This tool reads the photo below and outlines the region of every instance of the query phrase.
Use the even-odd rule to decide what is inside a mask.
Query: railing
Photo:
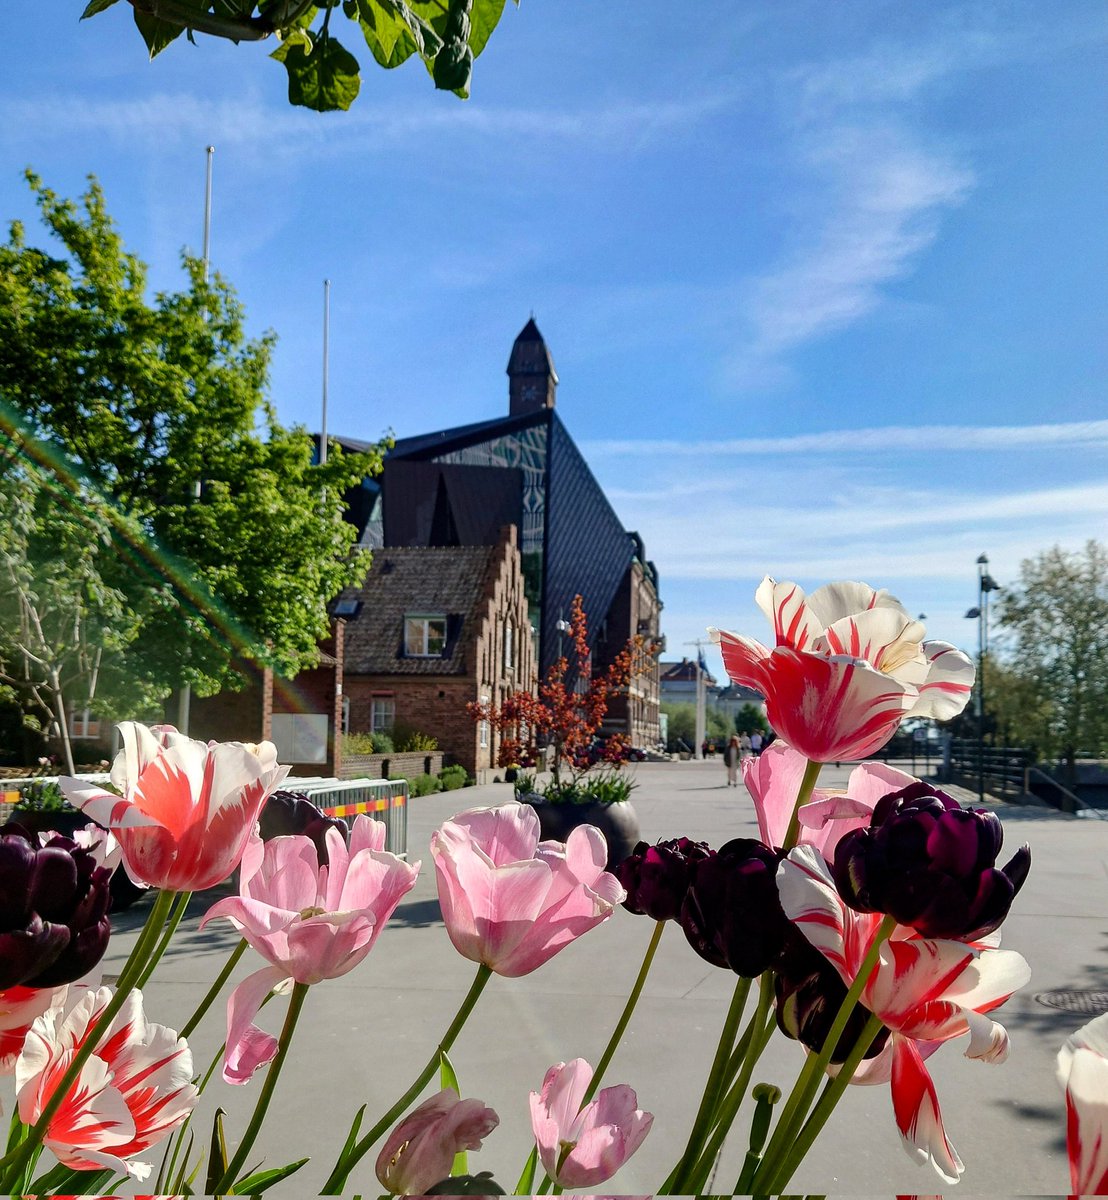
[[[364,813],[382,821],[386,827],[386,850],[406,857],[408,824],[408,788],[405,780],[358,780],[344,781],[321,777],[309,778],[289,777],[282,787],[307,795],[326,815],[338,817],[350,825],[356,816]],[[8,819],[24,788],[36,783],[56,783],[58,776],[35,776],[0,781],[0,822]],[[82,774],[77,777],[91,782],[104,783],[110,781],[107,773]]]
[[[1108,814],[1088,804],[1047,773],[1036,767],[1028,767],[1025,772],[1025,790],[1064,812],[1096,817],[1100,819],[1108,819]]]
[[[385,849],[404,858],[407,853],[408,816],[408,788],[406,780],[371,780],[367,779],[342,781],[331,778],[311,778],[289,777],[283,785],[285,789],[305,794],[324,814],[345,820],[350,826],[357,815],[365,814],[383,822],[386,827]]]
[[[965,786],[973,788],[983,784],[986,790],[1003,798],[1028,791],[1026,773],[1032,767],[1033,757],[1026,747],[1008,747],[980,746],[976,741],[965,739],[954,739],[951,744],[950,765],[952,773],[962,777]]]

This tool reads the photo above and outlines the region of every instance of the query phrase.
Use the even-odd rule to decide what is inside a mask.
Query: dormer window
[[[441,657],[445,652],[447,621],[445,615],[406,615],[404,621],[404,651],[406,657]]]

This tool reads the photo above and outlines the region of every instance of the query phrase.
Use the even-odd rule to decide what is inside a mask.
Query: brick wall
[[[339,778],[344,779],[366,778],[375,779],[402,776],[409,778],[425,773],[436,775],[443,769],[443,752],[407,752],[375,755],[345,755]]]

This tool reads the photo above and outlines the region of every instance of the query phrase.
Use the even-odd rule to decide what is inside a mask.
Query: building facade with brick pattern
[[[503,527],[495,545],[386,547],[377,550],[363,586],[345,591],[340,599],[344,611],[356,610],[345,618],[344,722],[349,732],[390,732],[398,742],[410,731],[433,736],[448,755],[480,780],[496,765],[496,733],[485,724],[472,721],[465,708],[470,701],[498,705],[515,689],[534,689],[536,677],[535,651],[515,526]]]

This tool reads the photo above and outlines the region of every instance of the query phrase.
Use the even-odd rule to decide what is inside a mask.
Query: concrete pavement
[[[1033,845],[1033,870],[1005,927],[1005,947],[1020,951],[1033,966],[1033,982],[998,1014],[1012,1036],[1012,1054],[1006,1065],[987,1066],[964,1059],[960,1042],[948,1044],[929,1060],[949,1135],[967,1165],[960,1194],[1058,1194],[1069,1188],[1064,1147],[1064,1109],[1052,1075],[1057,1047],[1090,1016],[1047,1006],[1035,998],[1048,992],[1101,993],[1108,1008],[1108,824],[1015,807],[1002,812],[1009,854],[1024,839]],[[367,960],[348,976],[313,987],[258,1153],[271,1166],[311,1153],[313,1161],[274,1195],[313,1195],[325,1178],[357,1107],[367,1101],[367,1123],[377,1118],[409,1084],[443,1032],[473,976],[473,967],[453,951],[439,918],[428,840],[435,826],[460,808],[510,801],[511,786],[494,784],[411,801],[409,857],[423,860],[422,876]],[[648,942],[652,923],[621,910],[531,976],[516,980],[493,979],[451,1054],[463,1091],[486,1101],[501,1116],[501,1125],[470,1160],[471,1170],[490,1169],[507,1190],[515,1183],[530,1145],[527,1097],[551,1063],[582,1056],[595,1063],[617,1019]],[[649,1194],[666,1175],[683,1147],[735,980],[695,956],[676,927],[667,929],[640,1004],[605,1081],[635,1086],[641,1106],[656,1115],[654,1128],[636,1157],[605,1187],[613,1193]],[[887,1087],[850,1087],[792,1187],[799,1192],[889,1195],[943,1190],[931,1168],[916,1166],[900,1147]],[[717,846],[730,837],[757,835],[746,790],[725,788],[723,765],[717,761],[639,765],[634,802],[647,840],[685,834]],[[187,1019],[236,940],[230,929],[196,929],[213,895],[196,899],[171,951],[147,987],[149,1017],[177,1028]],[[226,1108],[229,1140],[242,1132],[256,1097],[258,1081],[242,1089],[214,1082],[203,1102],[196,1139],[205,1144],[216,1104]],[[803,1058],[798,1046],[776,1036],[755,1075],[789,1089]],[[746,1121],[742,1115],[721,1159],[715,1190],[729,1192],[742,1162]],[[191,1038],[198,1064],[206,1064],[223,1038],[222,1003]],[[122,919],[105,968],[110,972],[130,948],[142,905]],[[371,1156],[351,1180],[348,1191],[378,1194]],[[849,769],[825,768],[821,786],[842,785]],[[279,1029],[280,1000],[262,1014],[269,1029]],[[237,978],[263,965],[248,951]]]

